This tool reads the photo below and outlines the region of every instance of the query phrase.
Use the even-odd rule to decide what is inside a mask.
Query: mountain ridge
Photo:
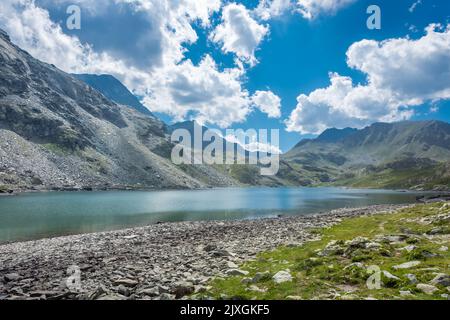
[[[109,99],[119,104],[125,105],[130,107],[142,113],[151,117],[154,117],[153,113],[142,104],[136,96],[128,90],[124,84],[119,80],[113,76],[108,74],[71,74],[76,78],[84,82],[103,94]]]
[[[170,151],[173,146],[167,134],[165,124],[156,118],[145,115],[128,107],[112,102],[101,93],[85,83],[49,64],[39,61],[12,43],[5,32],[0,32],[0,192],[7,190],[69,190],[92,189],[137,189],[141,188],[160,189],[201,188],[212,186],[238,185],[239,183],[216,169],[206,166],[189,171],[170,162]]]

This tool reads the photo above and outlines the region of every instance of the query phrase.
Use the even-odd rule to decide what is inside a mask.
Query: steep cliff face
[[[165,125],[155,117],[150,117],[125,106],[114,103],[92,87],[55,67],[37,60],[13,44],[4,32],[0,32],[0,189],[69,189],[92,188],[196,188],[211,185],[230,185],[236,182],[210,168],[205,168],[206,174],[195,176],[172,164],[169,158],[172,146],[167,135]]]

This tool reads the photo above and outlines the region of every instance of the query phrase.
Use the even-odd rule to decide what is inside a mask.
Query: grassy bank
[[[321,240],[307,243],[299,247],[283,247],[273,251],[260,254],[254,261],[249,261],[229,274],[237,275],[216,279],[211,282],[207,292],[198,297],[250,299],[447,299],[450,292],[449,274],[450,264],[450,204],[437,203],[417,206],[391,213],[347,219],[331,228],[312,231],[320,235]],[[369,279],[370,288],[366,285]]]

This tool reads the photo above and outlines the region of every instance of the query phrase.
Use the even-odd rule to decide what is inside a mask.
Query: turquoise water
[[[29,240],[64,235],[103,231],[150,224],[158,222],[178,221],[244,219],[271,217],[279,215],[301,215],[320,212],[343,207],[357,207],[378,204],[414,203],[417,193],[377,190],[364,190],[333,188],[244,188],[241,189],[218,189],[187,191],[120,191],[98,192],[57,192],[25,194],[14,196],[0,197],[0,242]]]

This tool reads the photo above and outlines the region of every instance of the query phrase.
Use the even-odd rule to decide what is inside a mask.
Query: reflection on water
[[[235,219],[250,219],[280,215],[300,215],[320,212],[343,207],[355,207],[379,204],[411,203],[415,201],[416,193],[379,190],[364,190],[332,188],[243,188],[241,189],[220,189],[185,191],[147,191],[74,192],[43,193],[27,194],[11,197],[0,197],[0,242],[26,240],[63,235],[102,231],[149,224],[161,221],[226,220]]]

